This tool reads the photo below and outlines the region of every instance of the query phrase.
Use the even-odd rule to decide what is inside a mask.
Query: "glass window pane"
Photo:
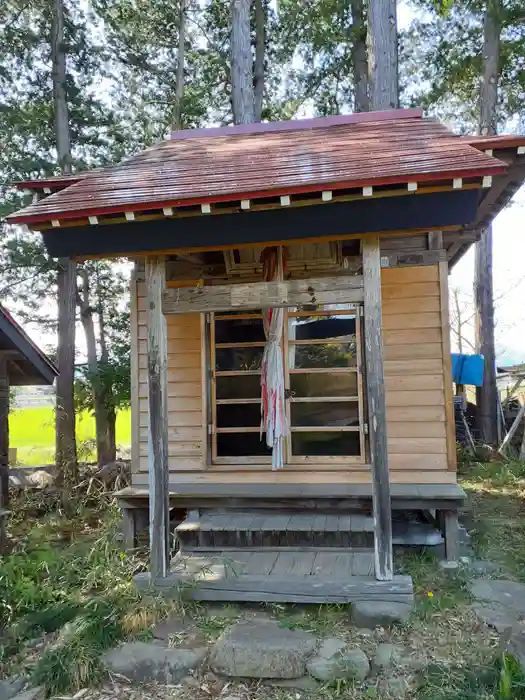
[[[222,348],[216,349],[216,371],[260,370],[264,348],[259,346],[256,348]]]
[[[314,373],[308,373],[290,374],[290,388],[296,397],[318,397],[327,396],[331,397],[348,396],[357,396],[358,392],[358,388],[357,384],[358,378],[356,372],[340,373],[327,373],[318,372]]]
[[[225,405],[217,404],[217,427],[259,427],[261,420],[261,408],[259,403],[255,404],[229,404]]]
[[[260,379],[260,375],[241,375],[230,377],[216,377],[216,399],[233,399],[256,398],[260,397],[261,392]]]
[[[352,314],[346,315],[332,316],[328,315],[318,316],[311,316],[289,317],[288,325],[289,339],[298,341],[303,340],[308,340],[334,338],[344,340],[352,338],[356,332],[356,324],[355,315]]]
[[[359,426],[359,417],[357,401],[351,402],[326,402],[299,403],[291,401],[291,426],[313,426],[338,427]]]
[[[266,446],[265,436],[261,439],[259,433],[231,433],[223,434],[219,433],[217,436],[217,453],[218,457],[244,456],[266,456],[271,457],[271,450]]]
[[[215,343],[260,342],[264,342],[265,340],[262,318],[260,319],[243,319],[219,320],[215,322]]]
[[[355,432],[313,432],[308,432],[292,433],[292,454],[295,456],[356,456],[360,455],[360,448],[359,433]]]
[[[333,343],[327,343],[307,345],[294,344],[289,346],[289,368],[294,369],[309,368],[356,367],[356,344],[354,338],[352,342],[343,344]]]

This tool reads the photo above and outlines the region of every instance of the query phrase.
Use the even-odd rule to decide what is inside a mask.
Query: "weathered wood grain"
[[[364,334],[367,393],[370,429],[370,448],[372,467],[373,505],[375,528],[375,571],[377,580],[390,581],[393,576],[392,530],[387,440],[386,408],[383,359],[380,252],[378,236],[370,236],[362,240],[364,291]]]
[[[165,285],[165,259],[161,257],[147,257],[145,264],[145,273],[147,290],[148,328],[147,350],[148,386],[148,426],[149,430],[148,443],[148,457],[150,497],[150,569],[155,579],[164,577],[168,574],[169,560],[169,502],[168,490],[169,477],[168,454],[167,355],[167,340],[166,323],[162,310],[162,296]]]
[[[209,286],[166,290],[163,297],[163,309],[165,314],[180,314],[194,312],[213,312],[271,307],[283,307],[330,303],[359,302],[363,300],[363,279],[359,276],[342,276],[299,280],[292,280],[276,282],[263,282],[244,284]]]

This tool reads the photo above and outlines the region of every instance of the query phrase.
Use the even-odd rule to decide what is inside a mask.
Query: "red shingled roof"
[[[246,125],[217,129],[176,132],[171,140],[156,145],[121,163],[89,174],[80,181],[8,217],[11,222],[34,223],[85,218],[89,216],[247,199],[358,187],[441,180],[457,177],[477,177],[505,172],[505,165],[475,148],[434,120],[422,118],[420,109],[391,111],[266,124]]]

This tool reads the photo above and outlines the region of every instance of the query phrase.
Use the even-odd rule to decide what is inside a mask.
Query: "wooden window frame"
[[[357,374],[357,395],[332,397],[297,397],[286,402],[286,414],[290,430],[284,446],[284,469],[320,469],[347,470],[353,468],[361,469],[367,465],[363,373],[362,310],[362,304],[349,301],[350,309],[355,309],[356,327],[356,367],[310,368],[288,369],[288,352],[290,345],[312,345],[330,342],[345,343],[341,338],[316,339],[301,341],[289,341],[288,322],[291,317],[348,315],[349,310],[297,311],[285,310],[283,336],[281,342],[284,363],[285,387],[290,390],[290,376],[294,374]],[[209,390],[209,409],[207,413],[207,422],[209,445],[206,461],[206,469],[234,468],[236,464],[256,468],[271,465],[271,456],[258,455],[236,456],[217,456],[217,434],[260,433],[260,426],[217,428],[217,405],[260,404],[260,398],[229,399],[217,399],[217,377],[260,376],[260,370],[216,370],[216,349],[264,347],[264,342],[215,343],[215,321],[237,319],[242,320],[262,318],[262,314],[254,312],[231,314],[209,312],[206,316],[209,330],[207,341],[209,365],[203,368]],[[292,455],[292,432],[350,432],[359,433],[360,455],[323,456]],[[345,402],[356,401],[359,426],[291,426],[291,403]]]

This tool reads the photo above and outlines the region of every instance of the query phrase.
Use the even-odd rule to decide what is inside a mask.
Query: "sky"
[[[495,334],[497,363],[503,365],[516,364],[525,360],[525,186],[517,194],[510,205],[499,214],[493,224],[493,271],[496,327]],[[473,309],[472,299],[474,270],[474,245],[454,268],[450,276],[449,283],[451,290],[458,289],[462,306],[465,307],[464,318],[471,316]],[[466,330],[467,340],[473,341],[474,335],[472,323]],[[471,351],[467,346],[463,352]],[[453,347],[456,341],[452,337]]]

